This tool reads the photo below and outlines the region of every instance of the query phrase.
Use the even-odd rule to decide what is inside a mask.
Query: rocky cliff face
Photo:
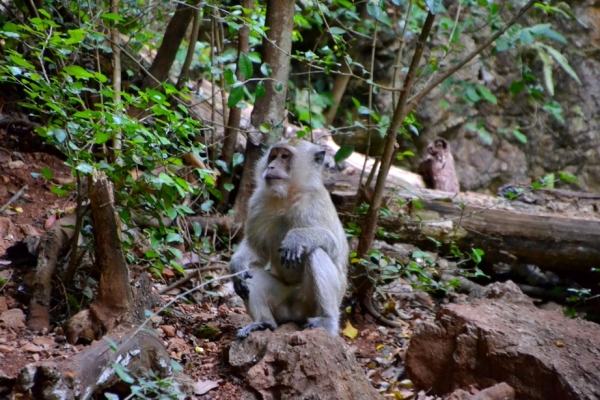
[[[529,183],[546,174],[560,170],[572,173],[580,179],[577,189],[595,191],[600,189],[600,1],[571,2],[572,12],[587,25],[587,29],[577,22],[558,15],[548,16],[535,11],[526,19],[527,25],[551,22],[554,29],[566,37],[569,45],[551,44],[566,57],[581,81],[581,86],[556,64],[553,71],[555,86],[554,100],[562,105],[564,122],[560,122],[537,104],[527,98],[524,93],[514,96],[508,90],[511,84],[521,76],[522,60],[528,63],[532,73],[543,83],[542,63],[526,51],[519,56],[516,51],[508,51],[489,56],[484,55],[470,67],[460,73],[459,78],[485,85],[498,99],[497,106],[485,101],[467,109],[458,105],[457,97],[438,89],[422,102],[418,109],[418,117],[424,127],[421,137],[415,141],[418,152],[437,135],[448,139],[452,145],[462,190],[493,190],[506,183]],[[486,145],[479,135],[467,128],[467,124],[482,120],[484,128],[491,134],[492,142]],[[527,144],[520,143],[510,132],[517,125],[528,140]],[[476,46],[481,39],[473,36],[464,39],[467,49]],[[440,106],[444,99],[452,106],[445,109]]]
[[[567,5],[580,22],[556,13],[549,15],[538,9],[533,9],[520,22],[522,26],[551,23],[553,28],[567,39],[566,45],[553,41],[546,41],[567,59],[581,81],[581,85],[572,78],[555,62],[553,70],[555,96],[534,102],[523,92],[517,95],[510,94],[509,88],[513,82],[522,79],[524,69],[537,78],[540,89],[545,92],[543,65],[535,50],[523,48],[496,53],[490,48],[456,74],[454,78],[472,84],[483,85],[497,97],[497,105],[483,100],[473,105],[464,104],[464,94],[457,92],[455,86],[450,89],[439,87],[430,93],[417,108],[418,121],[423,125],[419,136],[410,141],[400,139],[402,147],[414,151],[418,156],[408,161],[410,170],[416,171],[420,156],[430,141],[439,135],[451,143],[462,190],[495,192],[498,187],[508,183],[528,184],[549,173],[560,171],[572,173],[580,180],[580,184],[571,184],[572,189],[591,191],[600,190],[600,0],[571,1]],[[461,43],[464,48],[444,61],[448,64],[476,48],[490,33],[489,26],[461,33]],[[559,121],[540,105],[553,100],[562,105],[564,122]],[[380,110],[387,108],[391,111],[391,94],[382,92],[377,101]],[[511,132],[516,126],[527,138],[527,143],[520,142]],[[409,37],[409,44],[405,53],[404,65],[408,65],[413,52]],[[478,125],[490,134],[485,141],[472,127]],[[448,5],[447,18],[455,18],[456,2]],[[389,65],[380,70],[380,77],[391,74]],[[358,150],[366,140],[358,136],[354,138]],[[518,7],[514,7],[503,19],[508,20]],[[470,18],[463,7],[460,18]]]

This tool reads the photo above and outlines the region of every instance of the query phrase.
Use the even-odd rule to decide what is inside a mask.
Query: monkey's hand
[[[249,289],[245,281],[247,279],[251,279],[252,275],[247,271],[233,278],[233,283],[236,294],[246,301],[249,297]]]
[[[280,264],[288,268],[296,268],[302,263],[302,256],[314,250],[314,246],[310,239],[304,235],[300,234],[300,230],[291,230],[286,236],[279,249],[280,253]]]

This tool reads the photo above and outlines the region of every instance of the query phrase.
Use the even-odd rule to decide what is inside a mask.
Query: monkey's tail
[[[373,299],[369,296],[365,296],[360,303],[363,310],[364,310],[375,319],[379,323],[391,327],[397,328],[401,328],[402,325],[394,321],[388,319],[381,315],[377,310],[373,303]]]

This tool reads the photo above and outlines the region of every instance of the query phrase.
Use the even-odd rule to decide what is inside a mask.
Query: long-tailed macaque
[[[460,191],[455,169],[454,162],[449,143],[444,138],[436,138],[428,147],[425,155],[419,166],[418,172],[422,177],[427,187],[433,189],[447,192],[456,193]]]
[[[347,276],[348,246],[344,230],[329,195],[322,182],[322,169],[326,154],[325,150],[307,141],[293,139],[273,145],[257,164],[255,173],[256,189],[250,200],[250,210],[245,225],[245,237],[231,260],[229,268],[232,274],[252,269],[234,278],[234,290],[244,301],[247,310],[254,322],[238,331],[238,338],[247,337],[251,332],[275,327],[286,322],[295,322],[304,327],[324,327],[332,336],[339,333],[339,308],[347,286]]]

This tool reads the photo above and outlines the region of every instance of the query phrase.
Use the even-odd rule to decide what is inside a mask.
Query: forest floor
[[[35,260],[29,260],[18,266],[4,260],[7,250],[27,237],[40,236],[61,214],[74,210],[74,198],[57,196],[52,190],[53,184],[65,184],[73,181],[69,167],[58,157],[43,152],[27,153],[0,146],[0,207],[6,204],[13,195],[26,185],[26,190],[0,217],[0,395],[5,383],[15,379],[25,365],[38,361],[66,359],[82,350],[86,345],[82,344],[72,345],[67,343],[63,326],[69,315],[76,312],[67,298],[72,295],[82,305],[87,301],[82,293],[68,293],[60,281],[55,284],[52,315],[52,328],[47,332],[37,334],[27,330],[25,323],[30,296],[30,289],[27,284],[35,273]],[[151,324],[161,337],[172,358],[182,365],[186,374],[195,382],[195,392],[200,399],[239,399],[241,381],[228,365],[226,358],[227,348],[235,338],[235,333],[242,319],[246,322],[245,310],[230,301],[231,294],[222,296],[208,295],[194,298],[194,302],[179,300],[151,320]],[[379,326],[370,319],[359,314],[345,315],[343,323],[350,322],[352,326],[343,332],[355,338],[345,337],[373,385],[390,397],[399,394],[406,398],[412,395],[410,382],[404,380],[404,357],[413,328],[419,321],[434,319],[434,303],[426,296],[411,296],[405,300],[408,312],[407,322],[400,320],[402,328],[388,328]],[[159,279],[152,275],[155,290],[176,281],[179,277],[169,270]],[[175,297],[176,291],[162,296],[163,304]],[[48,180],[42,174],[42,168],[51,169],[53,176]],[[201,327],[212,327],[213,337],[205,337],[207,330]],[[0,131],[0,142],[4,147],[6,143]],[[411,290],[409,285],[403,285],[406,291]]]

